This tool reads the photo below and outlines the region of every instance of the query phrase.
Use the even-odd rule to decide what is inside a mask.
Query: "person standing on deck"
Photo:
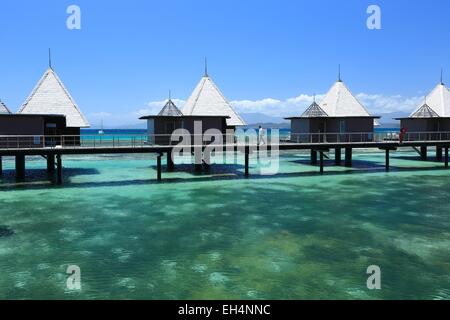
[[[265,130],[260,126],[259,125],[258,138],[258,145],[261,145],[266,144],[265,134]]]

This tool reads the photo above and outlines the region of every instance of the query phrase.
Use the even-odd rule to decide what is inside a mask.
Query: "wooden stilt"
[[[63,181],[62,172],[62,156],[59,154],[56,155],[57,165],[57,183],[58,185],[62,185]]]
[[[421,160],[424,161],[428,160],[427,159],[427,147],[425,146],[421,146],[423,147],[420,147]]]
[[[55,170],[55,156],[50,154],[48,155],[47,156],[47,172],[49,173],[53,173]]]
[[[386,171],[389,171],[390,169],[390,150],[388,149],[385,150],[386,156],[385,163]]]
[[[336,148],[335,151],[335,163],[336,165],[340,165],[341,163],[341,148]]]
[[[3,174],[2,163],[2,156],[0,156],[0,178]]]
[[[172,152],[171,150],[167,152],[167,171],[169,172],[173,172],[174,170],[174,166],[175,168],[172,156]]]
[[[352,167],[352,148],[345,148],[345,166],[348,167]]]
[[[162,179],[162,168],[161,161],[162,155],[160,154],[158,154],[157,159],[157,181],[161,181]]]
[[[449,157],[448,153],[449,149],[448,147],[445,147],[445,153],[444,158],[445,156],[445,162],[444,160],[445,164],[445,168],[448,168],[448,163]]]
[[[249,177],[249,149],[247,146],[245,149],[245,177]]]
[[[436,160],[440,162],[441,160],[442,162],[443,156],[443,148],[438,146],[436,148]]]
[[[320,151],[320,173],[323,174],[324,172],[324,152],[322,151]]]
[[[313,165],[317,165],[317,161],[318,159],[317,155],[317,151],[313,150],[311,150],[311,164]]]
[[[25,156],[23,155],[16,155],[15,160],[16,175],[16,179],[20,181],[25,179]]]

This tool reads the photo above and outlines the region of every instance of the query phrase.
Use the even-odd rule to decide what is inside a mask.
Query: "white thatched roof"
[[[82,128],[89,127],[89,123],[83,115],[72,97],[62,82],[52,68],[47,69],[47,70],[21,108],[18,113],[27,114],[51,114],[66,115],[67,127],[78,127]]]
[[[8,114],[12,113],[10,111],[2,101],[0,99],[0,114]]]
[[[320,107],[331,117],[360,117],[358,116],[367,117],[371,116],[367,110],[357,99],[350,91],[342,81],[337,81],[328,92],[320,104]]]
[[[301,116],[302,117],[308,118],[313,117],[328,117],[328,114],[314,101],[308,108]]]
[[[426,98],[425,105],[429,108],[428,112],[425,112],[424,107],[424,103],[421,103],[416,109],[409,117],[416,118],[428,118],[427,114],[436,116],[441,117],[450,117],[450,91],[443,83],[439,83],[431,92]]]
[[[169,99],[163,108],[159,113],[158,116],[174,116],[174,117],[183,115],[182,113],[176,106],[171,99]]]
[[[209,76],[205,75],[200,81],[187,101],[182,111],[183,115],[213,116],[229,116],[227,123],[228,126],[243,126],[246,124],[236,112]]]

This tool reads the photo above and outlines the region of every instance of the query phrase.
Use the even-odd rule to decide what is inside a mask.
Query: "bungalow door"
[[[319,123],[319,142],[326,142],[326,125],[325,121],[323,121]]]
[[[346,120],[340,120],[339,125],[339,131],[340,135],[339,140],[342,142],[347,142],[348,139],[346,139],[347,126],[346,125]]]
[[[56,123],[46,123],[45,126],[44,137],[45,135],[45,146],[49,147],[53,147],[57,145],[60,139],[58,139],[57,134],[57,127]]]

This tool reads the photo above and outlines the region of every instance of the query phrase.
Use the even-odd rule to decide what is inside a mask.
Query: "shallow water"
[[[308,165],[306,154],[293,152],[282,155],[279,175],[266,177],[255,175],[257,164],[252,164],[250,180],[243,177],[242,158],[233,166],[214,165],[211,170],[215,175],[195,175],[189,165],[178,165],[175,173],[162,173],[166,183],[155,183],[155,158],[143,155],[64,157],[64,186],[56,187],[48,182],[44,161],[39,158],[27,159],[27,183],[16,184],[11,170],[14,164],[12,159],[4,159],[4,175],[0,184],[0,226],[10,231],[0,236],[0,299],[110,299],[423,299],[450,299],[450,220],[448,171],[444,170],[442,163],[418,161],[417,154],[409,152],[392,153],[391,173],[384,172],[384,153],[362,152],[354,155],[354,169],[337,167],[328,161],[324,177],[317,174],[319,168]],[[82,291],[71,291],[66,288],[66,270],[69,265],[78,265],[81,269]],[[382,290],[368,291],[366,269],[370,265],[379,265],[382,273]]]

